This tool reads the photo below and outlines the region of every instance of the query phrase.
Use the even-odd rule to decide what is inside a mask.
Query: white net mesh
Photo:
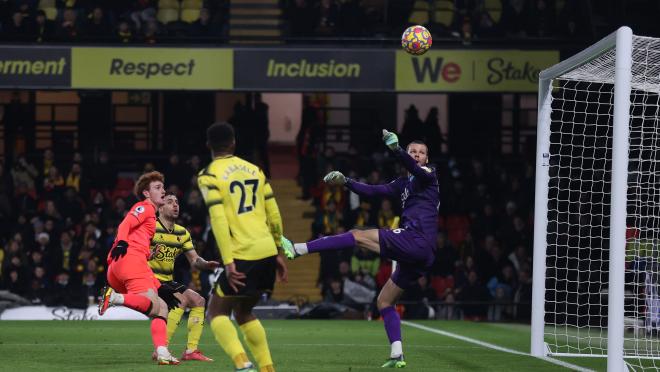
[[[611,50],[576,69],[553,80],[551,122],[548,204],[545,339],[552,354],[607,355],[607,304],[610,209],[613,103],[615,52]],[[660,40],[634,36],[631,103],[629,127],[629,145],[625,303],[626,330],[624,344],[626,362],[631,370],[660,369],[660,172],[660,125]]]

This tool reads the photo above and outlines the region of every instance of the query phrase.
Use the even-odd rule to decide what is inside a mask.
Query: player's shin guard
[[[309,253],[319,252],[327,250],[337,250],[349,248],[354,248],[356,242],[354,237],[352,233],[347,232],[340,234],[321,238],[311,241],[306,244]]]
[[[157,316],[152,319],[151,324],[151,332],[153,344],[155,349],[161,346],[166,347],[167,343],[167,321],[164,317]]]
[[[183,308],[177,307],[169,311],[167,319],[167,339],[168,345],[180,322],[182,317],[185,311]]]
[[[240,328],[243,334],[247,344],[250,349],[252,354],[255,358],[258,365],[261,371],[274,371],[271,356],[269,349],[265,330],[257,318],[251,321],[247,322],[240,326]]]
[[[142,313],[148,315],[151,310],[152,306],[151,300],[147,297],[141,295],[133,294],[123,294],[123,306],[127,307]]]
[[[237,331],[230,319],[226,316],[217,316],[211,320],[211,329],[214,334],[216,340],[226,353],[233,361],[237,369],[244,368],[249,361],[242,345],[238,337]]]
[[[397,357],[402,355],[401,336],[401,323],[399,315],[396,310],[393,306],[389,306],[380,310],[382,316],[384,321],[384,326],[389,340],[391,344],[391,357]]]
[[[188,351],[192,351],[197,350],[201,336],[204,325],[204,307],[193,307],[190,311],[187,324],[188,333],[187,348]]]

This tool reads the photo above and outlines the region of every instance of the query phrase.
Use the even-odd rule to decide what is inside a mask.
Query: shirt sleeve
[[[136,203],[132,208],[126,215],[120,224],[117,230],[117,236],[115,242],[122,240],[124,241],[128,241],[128,237],[131,231],[143,223],[151,212],[152,218],[154,214],[151,208],[146,207],[141,203]]]
[[[182,250],[184,253],[194,249],[194,245],[192,240],[191,237],[190,233],[186,230],[186,232],[183,239]]]
[[[281,246],[281,237],[283,233],[283,227],[281,215],[276,201],[273,192],[271,185],[266,181],[264,189],[265,206],[267,217],[268,222],[271,234],[272,235],[276,245],[279,249]]]
[[[213,175],[208,173],[201,173],[198,178],[198,184],[207,208],[210,218],[211,228],[220,252],[224,264],[229,264],[233,262],[233,253],[231,247],[231,237],[227,218],[224,209],[222,194],[219,187],[216,182],[217,178]]]
[[[404,167],[413,175],[419,179],[425,181],[432,181],[435,177],[435,172],[432,168],[424,166],[424,167],[419,166],[415,160],[403,149],[399,147],[399,148],[394,151],[396,157],[400,159]]]
[[[401,184],[400,179],[395,180],[387,184],[379,185],[370,185],[359,182],[349,178],[347,178],[346,186],[349,190],[354,192],[359,195],[368,197],[377,196],[395,196],[401,192]]]

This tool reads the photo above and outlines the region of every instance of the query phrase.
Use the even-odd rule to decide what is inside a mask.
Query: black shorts
[[[215,292],[219,297],[230,296],[257,296],[264,292],[272,292],[275,282],[277,265],[276,260],[277,256],[272,256],[258,260],[243,260],[235,259],[234,261],[237,271],[245,274],[246,278],[244,279],[245,287],[239,287],[238,293],[232,289],[226,276],[226,271],[223,271],[218,278],[215,285]]]
[[[186,286],[175,281],[166,281],[161,283],[161,285],[158,290],[158,295],[162,298],[166,298],[170,296],[175,293],[179,293],[183,294],[187,290]]]

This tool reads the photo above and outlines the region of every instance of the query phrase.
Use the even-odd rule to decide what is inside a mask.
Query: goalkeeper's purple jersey
[[[402,149],[398,149],[395,153],[410,174],[408,177],[401,177],[385,185],[367,185],[349,179],[346,185],[350,190],[358,194],[368,196],[399,196],[402,204],[402,211],[400,227],[416,232],[422,235],[432,248],[435,248],[438,225],[439,191],[438,182],[435,169],[428,167],[420,167],[413,158]]]

